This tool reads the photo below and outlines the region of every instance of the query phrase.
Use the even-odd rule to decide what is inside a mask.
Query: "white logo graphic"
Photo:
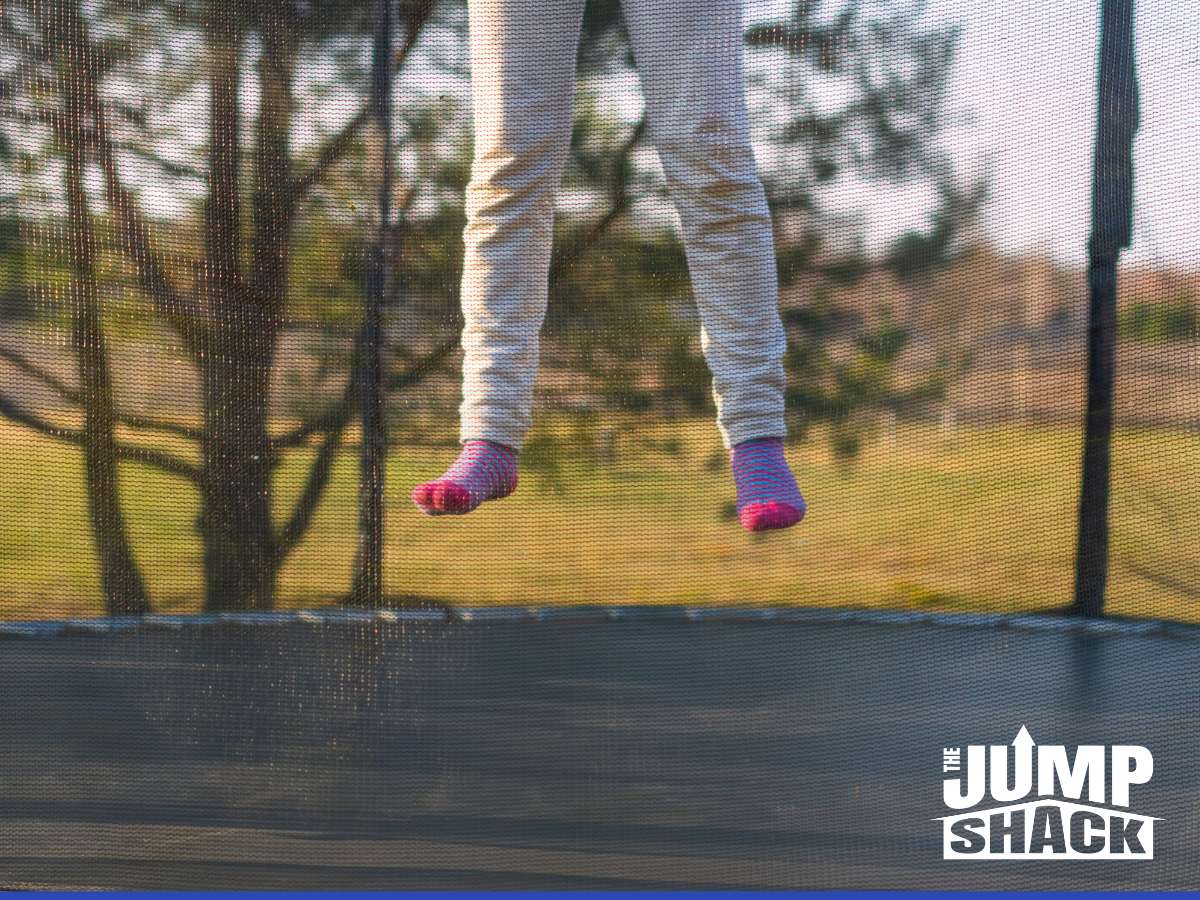
[[[1152,860],[1155,818],[1130,812],[1130,786],[1148,783],[1153,773],[1153,756],[1146,747],[1131,745],[1079,745],[1072,759],[1063,745],[1037,745],[1023,725],[1010,745],[968,745],[964,761],[961,747],[943,748],[942,773],[953,773],[943,781],[943,802],[956,813],[934,820],[943,822],[943,860],[1022,860],[1039,859]]]

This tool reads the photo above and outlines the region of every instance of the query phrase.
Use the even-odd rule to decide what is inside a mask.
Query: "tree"
[[[944,128],[955,121],[946,111],[946,93],[960,31],[956,25],[930,18],[923,0],[798,0],[781,14],[754,17],[746,34],[749,93],[760,165],[774,217],[782,288],[807,295],[804,304],[783,310],[789,340],[787,401],[793,436],[802,439],[812,425],[828,423],[834,450],[842,457],[854,456],[882,412],[904,413],[940,397],[962,365],[950,357],[917,383],[901,383],[896,372],[914,325],[881,313],[873,323],[837,305],[837,290],[882,267],[911,282],[952,263],[971,248],[978,215],[987,199],[987,183],[963,178],[953,166],[940,139]],[[578,369],[597,359],[614,392],[636,408],[655,401],[632,385],[615,349],[635,322],[639,336],[630,364],[639,371],[652,353],[661,361],[655,396],[688,412],[711,411],[707,370],[699,354],[688,296],[686,265],[673,235],[633,228],[613,231],[611,242],[552,292],[550,323],[567,331],[579,352]],[[871,193],[914,184],[925,186],[932,199],[927,228],[900,234],[885,254],[873,259],[858,239],[864,223],[839,212],[829,200],[848,187]],[[616,2],[590,4],[581,59],[602,93],[606,82],[633,65]],[[576,132],[575,183],[592,191],[622,132],[585,104]],[[641,149],[639,133],[607,185],[621,201],[611,209],[619,217],[639,204],[664,202],[664,186]],[[641,280],[599,299],[586,285],[640,276]],[[620,272],[596,272],[604,257],[621,260]],[[598,238],[581,230],[580,244],[593,245]],[[597,355],[597,344],[611,352]]]
[[[79,391],[62,391],[83,406],[85,425],[80,433],[46,422],[6,398],[0,410],[22,423],[86,447],[94,526],[104,559],[109,542],[125,546],[119,566],[123,593],[137,584],[116,504],[113,458],[124,455],[194,481],[201,498],[199,529],[204,547],[205,603],[207,609],[269,609],[278,570],[305,530],[328,477],[331,460],[351,416],[351,387],[344,403],[286,435],[268,434],[268,399],[278,337],[285,312],[290,239],[298,207],[347,151],[368,117],[365,107],[305,164],[291,155],[297,55],[304,40],[319,42],[354,24],[356,10],[277,1],[247,7],[212,1],[197,18],[188,4],[162,4],[158,27],[199,32],[204,40],[208,102],[207,185],[200,252],[191,286],[182,285],[135,196],[122,177],[119,131],[147,131],[131,105],[104,97],[104,78],[147,48],[138,46],[128,18],[147,13],[101,4],[86,14],[76,0],[35,0],[5,17],[5,32],[31,71],[60,70],[62,89],[50,103],[37,98],[8,112],[52,125],[68,160],[66,175],[71,206],[81,383]],[[165,423],[122,421],[183,435],[199,444],[199,466],[167,453],[117,445],[111,435],[115,420],[90,272],[93,237],[81,184],[85,158],[98,163],[106,202],[124,253],[155,316],[169,327],[198,371],[202,395],[200,428],[168,428]],[[323,438],[297,503],[281,523],[272,513],[272,473],[283,451],[318,433]],[[244,70],[250,33],[258,39],[256,124],[246,190],[242,156]],[[431,13],[432,2],[411,2],[403,9],[407,36],[398,63],[402,65]],[[25,360],[30,374],[46,383],[50,378]],[[130,602],[144,608],[144,590],[136,590]]]
[[[371,113],[364,64],[374,23],[372,3],[229,2],[25,0],[1,11],[7,62],[1,69],[0,120],[26,130],[26,147],[40,128],[54,131],[66,181],[82,187],[71,208],[80,387],[63,384],[13,348],[0,348],[11,362],[82,409],[83,429],[64,428],[0,394],[0,415],[82,447],[97,464],[91,517],[97,538],[115,545],[112,584],[120,596],[142,596],[116,502],[115,460],[137,460],[192,483],[199,493],[206,609],[269,609],[280,569],[309,527],[357,409],[361,382],[346,372],[339,396],[285,431],[272,431],[270,404],[281,335],[301,291],[291,270],[319,220],[335,230],[347,224],[344,206],[364,202]],[[952,174],[938,150],[939,112],[956,35],[952,28],[928,27],[913,0],[852,3],[801,3],[779,20],[756,23],[746,35],[753,66],[752,101],[768,108],[760,137],[774,151],[760,161],[777,221],[782,283],[787,287],[803,277],[854,279],[871,265],[860,253],[835,253],[829,234],[848,225],[823,209],[823,192],[845,177],[873,183],[921,179],[946,185]],[[616,2],[589,3],[581,49],[583,91],[565,190],[577,201],[563,218],[552,268],[547,353],[572,370],[606,384],[605,395],[650,412],[658,398],[633,384],[646,354],[661,354],[677,377],[667,392],[692,410],[706,392],[688,383],[705,375],[680,336],[691,331],[685,264],[673,235],[631,213],[662,203],[666,196],[640,118],[605,100],[633,65]],[[456,304],[463,187],[469,170],[469,137],[461,115],[445,115],[440,96],[405,101],[396,190],[397,220],[383,237],[405,247],[392,255],[389,285],[405,285],[409,313],[424,316],[426,340],[392,341],[382,387],[395,396],[446,368],[458,347]],[[112,402],[100,293],[89,290],[88,252],[109,232],[138,299],[195,369],[200,387],[200,420],[186,423],[128,415]],[[895,329],[859,337],[868,373],[831,367],[825,326],[791,314],[793,409],[826,420],[894,402],[899,391],[887,376],[905,337]],[[397,0],[400,29],[394,67],[402,71],[419,59],[436,83],[462,84],[461,54],[466,15],[461,1]],[[307,134],[317,117],[298,117],[297,110],[336,84],[362,85],[355,111],[318,140]],[[128,173],[132,161],[158,185],[201,197],[199,214],[152,217]],[[274,501],[278,465],[299,447],[311,454],[293,505],[279,516]],[[119,437],[123,428],[185,440],[196,446],[194,457]],[[184,123],[162,121],[164,109],[185,109],[205,125],[203,141]],[[818,85],[835,84],[847,101],[835,110],[817,101]],[[360,228],[328,238],[367,247]],[[359,370],[352,353],[340,369]],[[72,107],[79,125],[66,128]]]

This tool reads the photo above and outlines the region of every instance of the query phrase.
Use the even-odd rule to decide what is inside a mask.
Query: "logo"
[[[1154,825],[1158,818],[1129,812],[1131,787],[1148,783],[1153,774],[1153,756],[1146,747],[1130,745],[1079,745],[1072,758],[1063,745],[1037,745],[1023,725],[1010,745],[969,745],[964,756],[960,747],[949,747],[942,750],[943,802],[953,813],[934,820],[943,822],[943,860],[1031,860],[1035,859],[1152,860]]]

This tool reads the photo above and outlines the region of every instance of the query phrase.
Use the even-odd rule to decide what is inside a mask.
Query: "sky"
[[[964,28],[947,103],[947,116],[964,123],[945,136],[952,156],[964,171],[986,170],[992,190],[985,221],[990,238],[1005,249],[1048,253],[1065,262],[1083,262],[1088,230],[1100,0],[927,0],[929,16],[958,22]],[[1127,260],[1162,267],[1200,269],[1200,231],[1195,220],[1200,204],[1200,0],[1135,0],[1137,57],[1141,90],[1142,127],[1135,146],[1136,203],[1134,241]],[[867,207],[867,247],[882,247],[904,229],[923,226],[931,202],[927,191],[920,197],[899,189],[879,192],[848,191],[843,201],[847,207]],[[778,15],[797,0],[745,0],[748,21]],[[154,183],[140,185],[150,209],[171,210],[179,197],[155,196]],[[357,94],[341,99],[338,121],[362,101]],[[247,98],[252,99],[252,85],[246,84]]]
[[[946,136],[954,160],[967,172],[986,167],[993,190],[986,220],[990,236],[1003,247],[1048,253],[1064,261],[1083,262],[1088,233],[1100,8],[1098,0],[928,0],[928,15],[960,22],[963,32],[948,99],[947,115],[967,121]],[[1195,224],[1200,201],[1200,5],[1197,0],[1136,0],[1135,39],[1141,91],[1142,126],[1135,146],[1136,186],[1134,243],[1125,256],[1130,262],[1200,269],[1200,229]],[[874,202],[868,245],[880,246],[903,227],[919,227],[929,200],[897,191]],[[794,0],[745,0],[751,18],[789,9]],[[865,198],[857,192],[848,203],[862,203]]]
[[[956,155],[966,160],[983,150],[992,158],[993,196],[988,215],[992,233],[1005,244],[1048,251],[1060,258],[1083,261],[1088,229],[1092,135],[1094,130],[1099,11],[1098,0],[931,0],[931,7],[942,7],[962,21],[965,30],[954,79],[952,104],[972,110],[976,121],[951,143]],[[1141,95],[1142,124],[1135,146],[1135,237],[1127,258],[1140,263],[1200,268],[1200,230],[1196,222],[1200,201],[1200,8],[1195,0],[1136,0],[1135,38]]]

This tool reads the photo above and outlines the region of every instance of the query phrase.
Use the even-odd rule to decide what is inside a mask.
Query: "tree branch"
[[[0,345],[0,359],[6,360],[19,371],[47,387],[63,400],[77,406],[84,406],[84,399],[80,391],[62,381],[15,350]],[[153,430],[171,434],[190,440],[198,440],[203,436],[200,430],[183,425],[139,416],[118,414],[116,418],[117,422],[129,428],[140,430]]]
[[[242,292],[240,164],[241,154],[239,99],[242,35],[238,14],[226,4],[213,3],[213,19],[205,30],[209,106],[208,123],[209,161],[208,188],[204,209],[204,293],[210,313],[222,321],[245,299]],[[260,111],[262,119],[267,116],[267,111]]]
[[[297,199],[301,199],[323,178],[326,172],[344,156],[357,132],[370,117],[370,109],[364,107],[332,137],[329,141],[319,152],[315,161],[308,170],[294,179],[293,196]]]
[[[91,39],[79,9],[72,3],[61,3],[42,21],[49,45],[67,48],[81,57],[77,70],[85,74],[78,86],[83,103],[93,124],[92,141],[104,175],[106,199],[115,216],[129,256],[133,263],[139,284],[150,298],[156,311],[179,335],[193,352],[198,348],[200,327],[194,304],[178,293],[168,277],[165,266],[154,248],[149,230],[132,195],[123,184],[98,89],[98,77],[102,61]]]
[[[61,127],[61,113],[56,110],[36,107],[31,111],[20,108],[10,103],[6,103],[0,110],[0,118],[11,121],[19,125],[25,126],[48,125],[57,130]]]
[[[197,181],[207,181],[207,173],[188,164],[175,162],[166,158],[155,152],[133,143],[122,143],[118,149],[159,167],[169,176],[177,178],[186,178]]]
[[[1136,563],[1127,557],[1123,557],[1121,561],[1130,572],[1150,582],[1158,587],[1177,592],[1191,599],[1200,599],[1200,583],[1190,583],[1167,574]]]
[[[261,17],[260,31],[262,48],[258,65],[259,109],[253,153],[251,272],[248,279],[253,286],[251,302],[263,304],[270,313],[269,320],[278,321],[286,306],[288,260],[295,206],[291,191],[293,184],[289,144],[293,112],[293,82],[298,48],[293,3],[289,0],[261,0],[259,6]]]
[[[460,334],[455,332],[424,357],[403,372],[392,375],[385,380],[385,390],[390,391],[404,390],[414,386],[426,378],[454,352],[458,349],[460,342]]]
[[[317,419],[271,441],[271,450],[298,445],[318,431],[325,431],[325,437],[306,479],[305,486],[287,522],[277,535],[276,544],[281,559],[289,553],[307,530],[318,503],[327,485],[344,430],[353,416],[355,395],[352,381],[341,401]],[[387,380],[386,389],[401,390],[415,385],[426,377],[459,346],[459,337],[456,333],[403,372]]]
[[[631,199],[628,192],[628,170],[632,153],[645,134],[647,124],[644,117],[636,126],[620,148],[612,163],[613,182],[610,186],[608,210],[587,230],[584,236],[572,242],[567,250],[555,257],[550,273],[550,282],[554,282],[571,266],[577,262],[588,248],[595,245],[628,208]]]
[[[276,537],[275,543],[277,558],[281,561],[289,554],[307,530],[328,482],[346,423],[342,424],[327,433],[307,477],[305,486],[294,507],[291,515]]]
[[[17,351],[0,345],[0,358],[12,364],[16,369],[46,386],[62,399],[77,405],[81,405],[82,399],[79,391],[64,382],[49,372],[41,368]]]
[[[115,214],[125,241],[125,249],[134,264],[139,284],[148,295],[156,311],[193,351],[199,348],[201,330],[195,304],[177,292],[168,276],[164,265],[153,245],[150,230],[141,216],[134,198],[121,181],[113,147],[107,136],[107,129],[102,110],[97,106],[92,109],[96,127],[97,156],[103,170],[108,203]]]
[[[269,440],[269,449],[274,452],[301,446],[312,436],[344,428],[354,416],[355,384],[350,380],[338,401],[316,417]],[[385,382],[385,390],[392,391],[403,390],[414,386],[430,375],[440,364],[458,348],[460,338],[456,332],[403,372],[390,376]]]
[[[370,103],[363,106],[318,152],[315,160],[309,169],[294,179],[292,196],[297,200],[303,199],[312,188],[322,179],[329,169],[344,157],[358,132],[371,117]],[[408,60],[423,27],[429,19],[434,7],[434,0],[422,0],[414,5],[409,15],[405,41],[396,53],[394,71],[400,71]]]
[[[0,416],[49,437],[80,446],[84,443],[83,431],[57,425],[20,408],[17,404],[0,394]],[[198,468],[190,463],[156,449],[117,444],[115,450],[118,458],[145,464],[171,474],[180,476],[195,482],[200,478]]]
[[[341,398],[332,406],[315,418],[303,423],[295,429],[270,439],[268,445],[271,452],[294,448],[302,445],[312,436],[319,433],[325,433],[342,428],[349,422],[353,410],[354,390],[353,379],[347,385]]]

